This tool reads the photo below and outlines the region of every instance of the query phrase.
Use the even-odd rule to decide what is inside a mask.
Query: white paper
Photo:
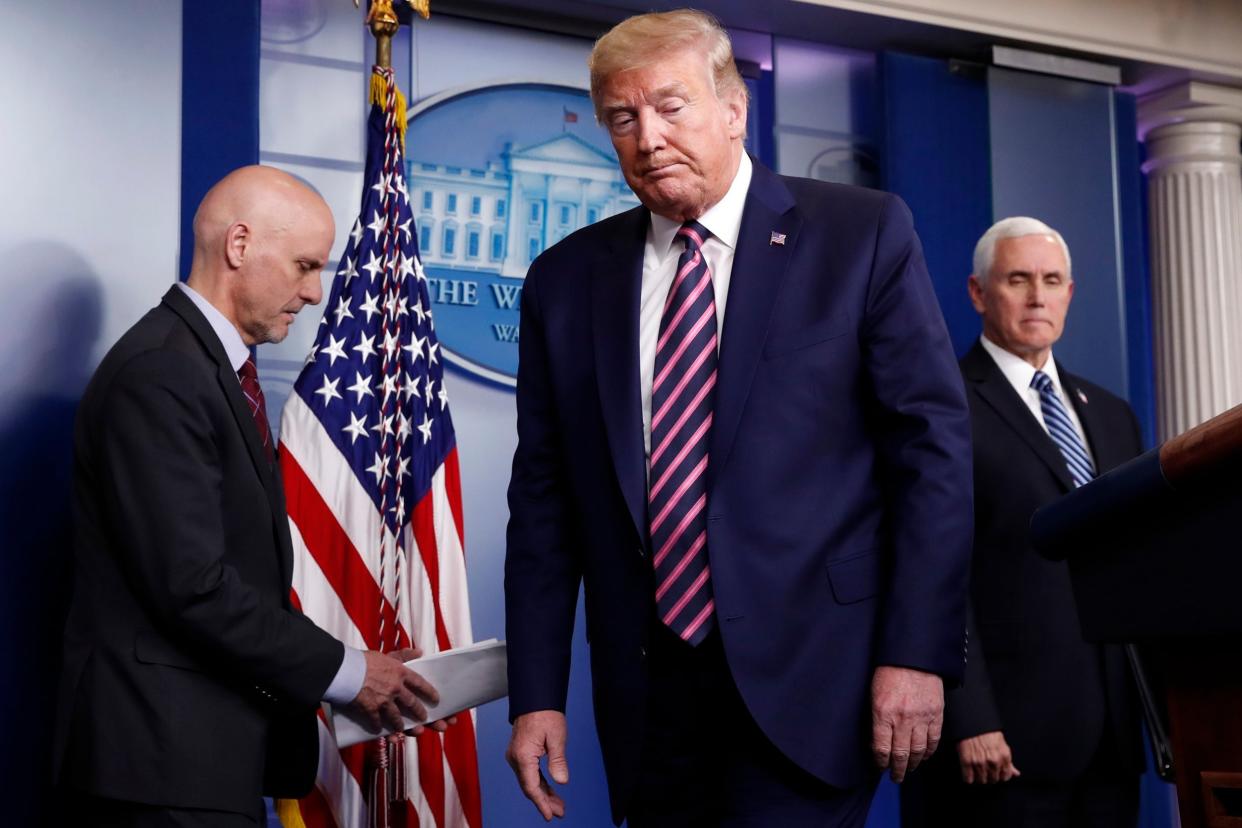
[[[405,717],[407,730],[417,724],[444,718],[507,695],[507,651],[505,642],[491,639],[467,646],[426,656],[406,663],[408,667],[419,673],[438,691],[440,700],[437,705],[427,705],[428,718],[421,722]],[[391,729],[375,730],[366,719],[349,707],[332,707],[332,720],[338,747],[345,747],[392,733]]]

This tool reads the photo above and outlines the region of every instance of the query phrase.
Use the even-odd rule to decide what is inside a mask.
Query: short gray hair
[[[1024,216],[1016,216],[1002,219],[991,226],[978,241],[974,250],[972,275],[981,285],[986,283],[994,263],[996,245],[1000,240],[1035,235],[1046,235],[1052,237],[1061,249],[1066,263],[1066,279],[1072,281],[1072,272],[1070,252],[1060,233],[1045,223],[1037,219]]]
[[[720,98],[733,91],[739,91],[745,104],[748,99],[748,91],[736,66],[729,34],[712,14],[694,9],[679,9],[674,11],[636,15],[621,22],[597,40],[589,57],[590,91],[597,119],[601,117],[600,98],[602,87],[609,77],[619,72],[650,64],[671,53],[691,49],[705,56],[713,77],[716,96]]]

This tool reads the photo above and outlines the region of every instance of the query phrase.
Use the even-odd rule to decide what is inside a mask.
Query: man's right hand
[[[567,725],[563,712],[544,710],[521,715],[514,721],[511,738],[506,754],[506,759],[510,765],[525,796],[532,801],[547,822],[554,817],[563,818],[565,811],[564,802],[554,791],[540,771],[540,758],[546,753],[548,760],[548,769],[553,781],[561,785],[568,784],[569,774],[565,751],[567,736]]]
[[[1021,775],[1013,763],[1012,752],[1001,731],[992,731],[962,740],[958,744],[957,748],[963,780],[968,784],[989,784],[1007,781]]]
[[[398,733],[405,730],[403,714],[420,721],[426,718],[426,709],[422,700],[435,705],[439,700],[438,693],[426,679],[404,666],[403,662],[417,657],[419,651],[407,649],[388,654],[372,651],[365,651],[366,671],[362,687],[350,705],[365,715],[375,729],[386,728]],[[407,732],[417,735],[423,728],[419,725]],[[442,724],[435,729],[444,729]]]

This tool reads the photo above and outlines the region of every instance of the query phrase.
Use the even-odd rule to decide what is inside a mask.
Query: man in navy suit
[[[947,694],[944,736],[952,747],[930,764],[913,790],[903,791],[903,820],[908,827],[1073,826],[1132,828],[1136,824],[1143,754],[1135,692],[1123,648],[1083,641],[1067,562],[1046,560],[1035,552],[1028,535],[1031,516],[1040,507],[1143,451],[1137,420],[1126,402],[1067,370],[1051,353],[1062,333],[1074,289],[1069,251],[1059,232],[1029,216],[998,221],[978,240],[969,285],[971,301],[982,318],[982,336],[960,362],[971,413],[974,459],[976,528],[971,583],[970,653],[964,683]]]
[[[899,781],[935,749],[940,733],[944,680],[955,681],[963,669],[965,587],[971,530],[970,453],[967,411],[953,356],[908,211],[899,199],[879,192],[777,176],[745,155],[746,95],[726,34],[708,14],[680,11],[631,17],[600,39],[590,57],[592,94],[598,119],[609,131],[627,181],[644,206],[585,228],[552,247],[532,264],[523,292],[517,401],[519,438],[510,486],[506,588],[512,734],[508,757],[523,790],[545,818],[564,815],[564,804],[539,771],[545,753],[553,782],[567,783],[565,705],[576,600],[584,581],[596,717],[615,819],[636,827],[862,825],[881,766]]]

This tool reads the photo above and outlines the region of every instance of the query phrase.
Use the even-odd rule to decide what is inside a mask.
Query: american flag
[[[280,460],[295,551],[294,598],[309,617],[350,646],[387,651],[415,644],[428,654],[472,642],[466,586],[458,457],[425,275],[420,261],[405,175],[400,96],[391,69],[375,67],[362,204],[334,280],[315,343],[282,413]],[[285,828],[357,828],[368,825],[482,828],[473,713],[441,735],[428,731],[403,745],[406,755],[389,756],[379,741],[338,751],[325,718],[320,717],[320,763],[316,788],[308,799],[278,804]]]

